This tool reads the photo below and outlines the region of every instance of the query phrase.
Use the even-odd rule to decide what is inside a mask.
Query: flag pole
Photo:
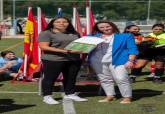
[[[38,35],[41,31],[41,8],[39,7],[37,7],[37,14],[38,28]],[[43,77],[43,73],[41,72],[40,71],[40,76],[38,86],[38,95],[40,95],[41,97],[42,93],[42,85],[41,87],[42,83],[41,85]],[[39,64],[41,64],[41,50],[38,46],[38,56]]]
[[[90,11],[89,2],[90,1],[86,0],[86,21],[87,35],[91,34],[90,33]]]
[[[38,35],[41,31],[41,8],[39,7],[37,7],[37,14],[38,28]],[[39,64],[41,61],[41,50],[38,46],[38,53],[39,57],[38,55]]]
[[[75,29],[76,27],[76,7],[74,5],[73,10],[73,19],[72,22]]]

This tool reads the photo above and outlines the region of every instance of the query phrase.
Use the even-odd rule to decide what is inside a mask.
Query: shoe
[[[51,95],[46,95],[48,96],[44,96],[43,101],[44,102],[47,104],[59,104],[59,102],[53,99]]]
[[[115,100],[115,97],[107,97],[103,99],[98,101],[98,102],[102,103],[100,102],[109,102]]]
[[[153,78],[155,75],[155,73],[151,73],[151,74],[146,77],[148,78]]]
[[[154,78],[153,81],[153,83],[160,84],[162,84],[163,83],[161,79],[159,78]]]
[[[132,75],[130,75],[130,81],[131,83],[135,83],[136,81],[136,76]]]
[[[66,95],[65,94],[64,99],[70,99],[74,101],[80,101],[78,102],[88,101],[88,99],[82,98],[78,96],[75,94],[68,94],[70,95]]]
[[[131,102],[131,98],[127,97],[128,98],[123,98],[123,100],[119,103],[122,104],[130,104]]]

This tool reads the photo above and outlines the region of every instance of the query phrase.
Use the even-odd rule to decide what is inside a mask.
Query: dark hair
[[[46,32],[46,30],[50,30],[53,29],[53,25],[54,21],[55,21],[62,18],[63,19],[67,20],[67,21],[69,24],[65,32],[66,33],[70,34],[69,33],[80,35],[79,34],[74,28],[70,20],[66,17],[56,17],[50,21],[45,30]]]
[[[107,23],[111,26],[112,26],[114,34],[115,33],[120,33],[120,32],[116,25],[113,23],[107,20],[102,20],[97,22],[96,22],[93,28],[92,33],[93,34],[97,33],[98,32],[102,33],[98,28],[98,24],[103,23]]]
[[[131,33],[127,30],[133,27],[137,27],[140,28],[136,25],[128,25],[130,26],[126,26],[123,33]]]
[[[163,32],[165,28],[164,25],[165,24],[154,24],[152,27],[152,29],[156,27],[160,27],[163,28]]]
[[[16,54],[12,51],[2,51],[1,54],[1,55],[3,58],[9,53],[11,53]]]

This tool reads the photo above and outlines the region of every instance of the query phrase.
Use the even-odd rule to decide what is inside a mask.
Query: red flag
[[[92,30],[95,24],[95,20],[93,14],[91,7],[90,8],[89,15],[90,29],[90,35],[92,32]],[[85,27],[83,35],[86,36],[87,34],[87,27]],[[89,4],[87,4],[87,7],[89,7]]]
[[[83,36],[82,27],[81,26],[79,13],[78,12],[76,8],[76,18],[75,22],[76,20],[75,26],[76,24],[75,28],[80,34],[80,36]]]
[[[44,17],[43,13],[41,13],[41,28],[42,30],[46,29],[47,25],[48,25],[45,19],[45,15]]]
[[[32,8],[29,9],[28,17],[25,27],[24,42],[24,61],[22,65],[20,70],[24,71],[25,72],[26,70],[26,74],[24,74],[28,80],[31,80],[34,72],[35,72],[36,69],[39,64],[38,55],[38,41],[37,43],[38,32],[37,23],[34,17],[32,12]],[[24,69],[24,65],[25,63],[27,67],[25,68]],[[25,56],[27,56],[27,61],[25,60]]]
[[[91,9],[90,7],[90,33],[92,33],[92,30],[95,24],[95,21],[92,10]]]

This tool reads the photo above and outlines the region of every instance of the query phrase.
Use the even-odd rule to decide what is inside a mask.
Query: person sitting
[[[18,71],[22,63],[22,59],[18,57],[16,57],[14,52],[12,51],[3,51],[1,52],[0,63],[0,75],[5,78],[13,77],[13,78],[17,76],[18,75]]]

